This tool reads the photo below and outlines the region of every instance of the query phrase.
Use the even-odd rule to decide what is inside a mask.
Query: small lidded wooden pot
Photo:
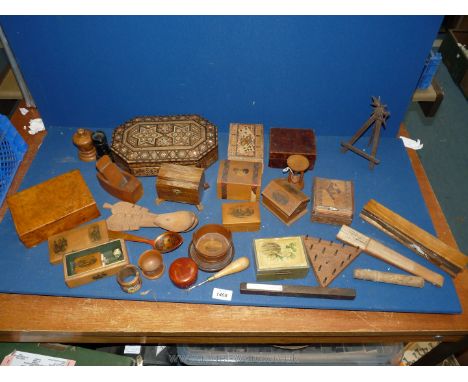
[[[162,276],[164,272],[165,267],[163,262],[163,258],[161,254],[158,250],[152,249],[146,251],[141,254],[138,263],[139,268],[141,269],[144,276],[149,279],[156,279]]]
[[[169,276],[172,282],[179,288],[185,289],[190,287],[196,282],[198,274],[198,266],[192,259],[187,257],[175,259],[169,268]]]
[[[298,155],[294,154],[287,158],[287,164],[290,170],[288,176],[288,182],[294,185],[301,190],[304,188],[304,175],[306,171],[309,167],[309,161],[306,157],[302,155]]]
[[[230,263],[234,255],[234,248],[232,240],[232,234],[230,230],[221,225],[215,224],[207,224],[198,229],[193,235],[191,244],[189,248],[189,255],[201,270],[208,272],[215,272],[220,270]]]

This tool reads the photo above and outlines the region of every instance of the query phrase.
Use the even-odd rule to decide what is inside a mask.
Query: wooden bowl
[[[164,272],[165,266],[163,262],[163,258],[161,254],[158,250],[152,249],[153,250],[148,250],[142,253],[138,261],[138,265],[142,271],[144,276],[149,279],[156,279],[162,276]]]
[[[232,234],[230,230],[221,225],[213,224],[208,224],[197,230],[193,235],[191,244],[189,248],[189,256],[193,259],[200,269],[210,272],[218,271],[230,263],[234,255],[234,250],[232,240]]]

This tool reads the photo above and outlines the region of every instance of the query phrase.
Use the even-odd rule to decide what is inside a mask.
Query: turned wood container
[[[92,133],[90,130],[82,128],[78,128],[76,132],[74,133],[73,137],[73,141],[74,145],[78,148],[78,155],[80,160],[88,162],[95,161],[96,159],[96,151],[91,137]]]
[[[153,249],[152,250],[148,250],[142,253],[138,261],[138,265],[142,271],[144,276],[149,279],[156,279],[162,276],[164,272],[165,267],[161,253],[157,250]]]
[[[193,235],[191,244],[189,248],[189,255],[202,271],[215,272],[220,270],[230,263],[234,255],[234,248],[232,240],[232,234],[230,230],[221,225],[215,224],[207,224],[196,231]]]

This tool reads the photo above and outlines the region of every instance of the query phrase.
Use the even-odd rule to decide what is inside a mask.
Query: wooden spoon
[[[128,241],[139,242],[148,244],[162,253],[167,253],[173,251],[182,245],[183,241],[182,237],[179,233],[175,232],[168,231],[160,235],[153,240],[142,237],[124,232],[118,231],[114,231],[108,230],[109,237],[113,239],[123,239]]]
[[[159,227],[168,231],[179,232],[185,232],[193,229],[198,223],[198,218],[192,211],[177,211],[172,213],[158,214],[151,213],[148,209],[128,202],[118,202],[113,205],[105,203],[103,208],[111,209],[112,215],[106,221],[109,229],[115,231],[137,230],[143,227]]]

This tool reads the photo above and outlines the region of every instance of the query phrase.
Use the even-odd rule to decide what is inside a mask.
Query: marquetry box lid
[[[312,170],[314,166],[316,158],[316,140],[314,131],[311,129],[285,128],[271,128],[270,131],[269,158],[268,166],[275,168],[287,168],[287,158],[293,154],[304,155],[309,161],[309,165],[308,169]]]
[[[264,152],[264,130],[262,124],[251,124],[231,123],[230,126],[228,153],[228,159],[235,160],[255,161],[263,164]]]
[[[114,129],[112,143],[112,149],[116,163],[135,176],[156,176],[162,163],[172,163],[207,168],[218,159],[218,134],[216,126],[199,115],[175,115],[173,116],[149,116],[137,117],[121,125]]]
[[[310,266],[301,236],[292,236],[290,237],[269,238],[255,239],[253,243],[256,271],[256,277],[258,281],[262,281],[288,279],[296,279],[306,277]]]
[[[350,225],[352,221],[354,213],[354,187],[352,181],[341,180],[315,177],[313,184],[313,204],[311,216],[311,220],[316,222],[340,225]]]
[[[222,224],[233,232],[259,231],[261,223],[260,212],[260,207],[258,202],[242,202],[238,203],[226,203],[222,204]]]
[[[19,237],[26,247],[32,247],[46,240],[53,235],[70,229],[100,216],[96,203],[86,183],[79,170],[74,170],[55,177],[19,192],[7,198],[7,202],[10,209],[15,227]]]
[[[117,239],[64,255],[63,260],[64,279],[67,286],[71,288],[86,284],[103,278],[117,274],[125,265],[129,264],[129,260],[127,250],[123,239]]]
[[[237,200],[258,201],[260,197],[262,173],[263,167],[261,163],[253,162],[230,160],[222,160],[220,162],[217,181],[217,194],[218,198],[223,199]]]
[[[307,205],[310,199],[307,195],[297,188],[289,183],[286,179],[274,179],[266,186],[262,193],[262,201],[263,205],[282,221],[286,224],[290,225],[307,213]]]

